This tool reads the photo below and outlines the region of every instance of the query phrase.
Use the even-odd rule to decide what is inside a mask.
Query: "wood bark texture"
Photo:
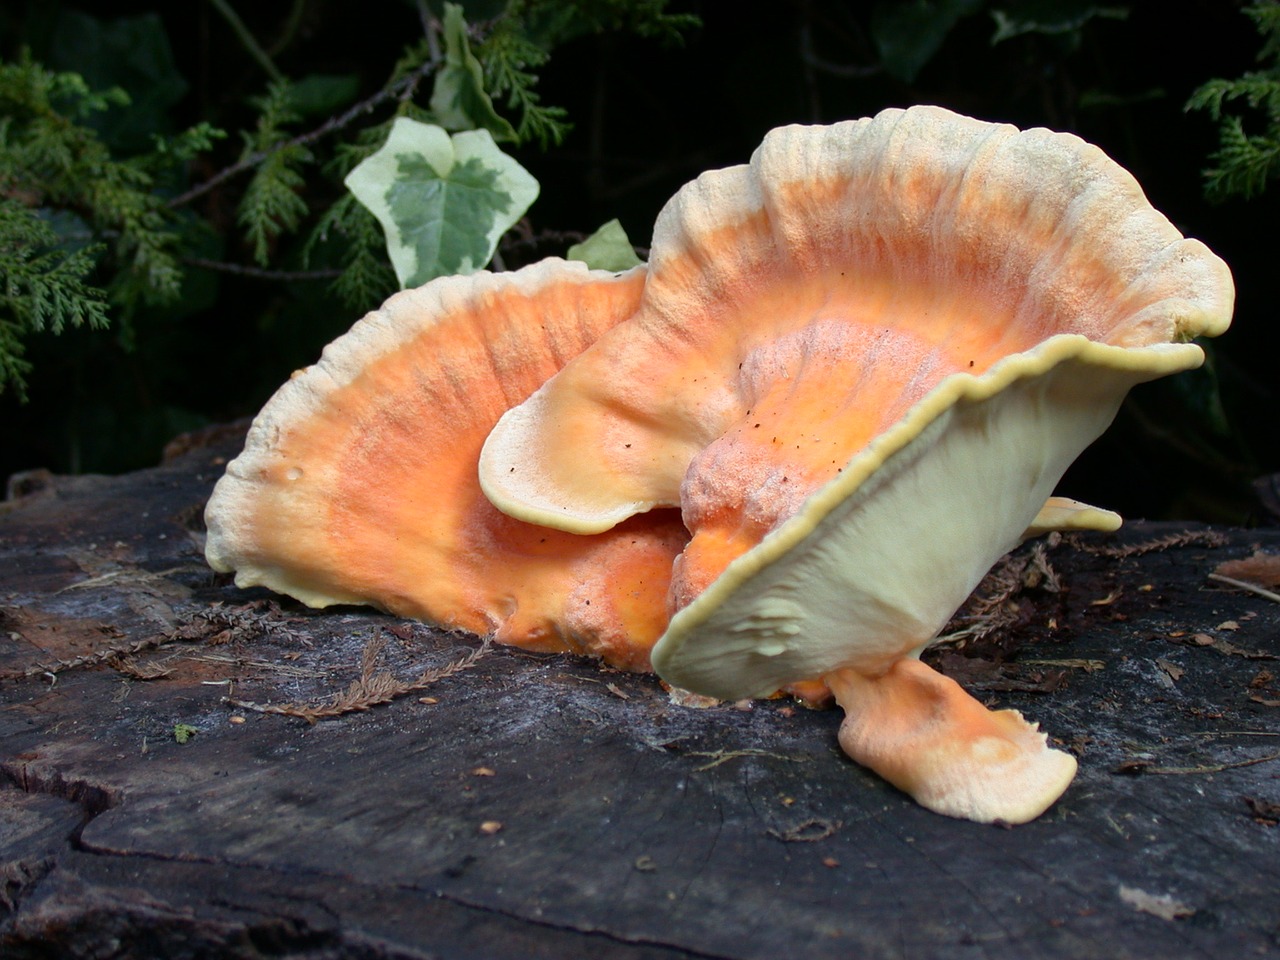
[[[1130,523],[1119,534],[1068,538],[1026,547],[990,577],[954,629],[969,633],[931,656],[988,704],[1019,708],[1080,758],[1080,773],[1062,800],[1036,822],[1010,830],[934,816],[844,757],[836,745],[839,712],[808,710],[784,700],[693,707],[677,704],[654,677],[612,672],[593,662],[480,646],[480,640],[354,607],[314,611],[262,591],[241,591],[203,565],[201,507],[242,435],[229,429],[190,439],[160,467],[121,477],[20,476],[0,516],[0,955],[9,958],[510,958],[522,960],[831,957],[901,959],[1280,957],[1280,602],[1210,575],[1267,587],[1280,562],[1280,532]]]

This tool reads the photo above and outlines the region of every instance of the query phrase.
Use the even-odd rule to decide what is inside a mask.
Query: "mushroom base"
[[[852,759],[869,768],[934,812],[978,822],[1025,823],[1039,816],[1064,792],[1076,773],[1077,763],[1069,754],[1047,747],[1047,736],[1015,710],[989,711],[953,681],[914,658],[903,658],[877,677],[849,669],[837,670],[823,677],[847,715],[839,731],[840,746]]]

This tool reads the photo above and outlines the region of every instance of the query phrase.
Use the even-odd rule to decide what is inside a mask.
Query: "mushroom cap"
[[[876,671],[927,644],[998,556],[1047,525],[1112,527],[1115,515],[1048,500],[1067,465],[1109,424],[1126,391],[1136,383],[1200,365],[1204,353],[1188,339],[1227,328],[1234,294],[1228,268],[1201,243],[1183,237],[1147,200],[1133,178],[1096,148],[1071,135],[985,123],[930,106],[827,127],[784,127],[769,134],[748,165],[707,173],[678,192],[659,217],[640,308],[499,421],[480,456],[481,486],[497,507],[520,518],[586,534],[655,507],[680,504],[692,539],[675,566],[671,604],[678,613],[653,655],[663,679],[698,693],[724,697],[758,696],[843,666]],[[585,447],[597,452],[589,461],[569,453]]]
[[[690,529],[702,527],[701,501],[717,512],[747,490],[756,513],[741,504],[749,544],[840,471],[853,456],[953,373],[983,374],[1001,360],[1064,333],[1127,348],[1217,334],[1228,325],[1233,294],[1228,268],[1198,241],[1185,239],[1146,199],[1135,180],[1100,150],[1071,135],[985,123],[933,107],[914,107],[827,127],[788,126],[769,133],[749,164],[706,173],[680,190],[662,211],[655,226],[649,275],[639,310],[498,422],[481,455],[481,483],[490,499],[511,516],[576,532],[595,532],[655,506],[683,505]],[[597,451],[588,463],[572,451]]]
[[[235,571],[238,586],[262,585],[315,606],[356,602],[535,649],[593,652],[622,667],[647,669],[649,648],[665,626],[670,565],[688,538],[674,510],[638,517],[599,536],[583,537],[522,523],[496,511],[479,490],[475,468],[482,443],[497,419],[636,307],[646,272],[641,268],[617,275],[558,260],[547,260],[517,272],[444,278],[397,294],[326,348],[320,362],[293,375],[255,418],[242,453],[219,480],[206,510],[208,563],[219,571]]]

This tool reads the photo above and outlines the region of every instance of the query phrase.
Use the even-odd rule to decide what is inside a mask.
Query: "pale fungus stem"
[[[914,658],[902,658],[876,677],[850,669],[837,670],[823,677],[847,715],[838,734],[841,746],[852,759],[872,770],[934,812],[981,822],[1024,823],[1038,816],[1061,795],[1073,777],[1077,766],[1073,756],[1047,747],[1046,736],[1014,710],[989,711],[956,683]]]

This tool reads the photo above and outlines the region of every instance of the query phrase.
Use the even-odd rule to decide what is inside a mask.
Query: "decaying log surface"
[[[696,709],[675,704],[654,678],[611,672],[592,662],[480,647],[479,641],[356,608],[317,611],[213,577],[202,563],[200,509],[239,437],[211,437],[158,468],[123,477],[25,478],[0,513],[0,952],[5,957],[429,958],[976,958],[1251,957],[1280,955],[1280,603],[1212,577],[1224,562],[1280,550],[1280,533],[1131,524],[1121,533],[1027,548],[985,585],[962,643],[937,655],[943,666],[990,702],[1020,708],[1080,757],[1081,773],[1064,798],[1036,823],[1008,830],[930,815],[838,753],[836,711],[809,711],[780,700]],[[1265,586],[1280,562],[1262,557],[1234,577]]]

